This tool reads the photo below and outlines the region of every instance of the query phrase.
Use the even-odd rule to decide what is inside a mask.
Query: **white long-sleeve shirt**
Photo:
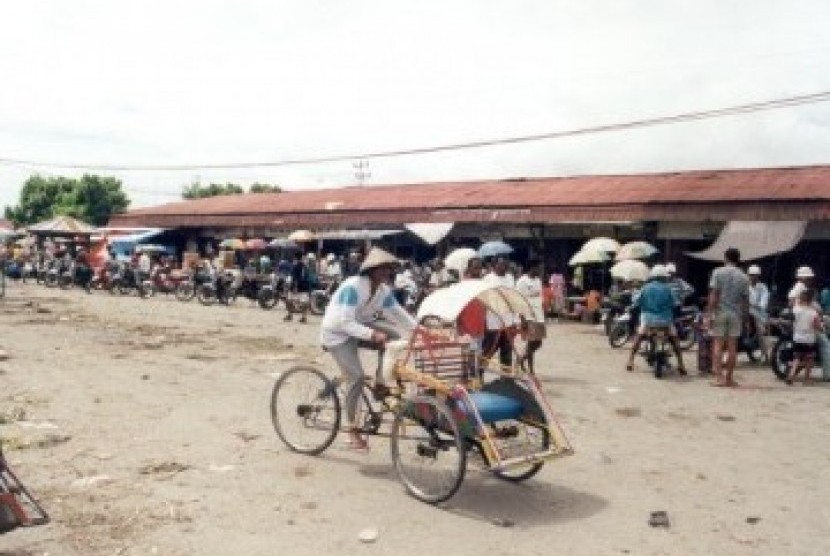
[[[481,279],[487,283],[496,286],[502,286],[512,288],[516,288],[515,280],[512,274],[506,272],[502,277],[493,272],[490,272]],[[493,311],[488,310],[486,314],[486,326],[488,330],[499,330],[507,326],[511,326],[515,323],[513,319],[505,319],[503,322]]]
[[[365,276],[353,276],[344,280],[333,295],[324,315],[321,326],[320,341],[323,346],[330,347],[340,345],[351,337],[367,340],[371,340],[373,329],[366,325],[375,320],[378,313],[391,320],[406,331],[412,330],[417,324],[411,315],[398,304],[390,287],[380,283],[373,295],[371,291],[371,280]]]
[[[516,288],[528,301],[534,312],[534,321],[545,323],[542,295],[542,283],[539,277],[531,278],[528,274],[524,274],[516,282]]]
[[[754,285],[750,284],[749,289],[749,311],[757,318],[766,319],[769,300],[770,295],[767,287],[763,282],[758,282]]]

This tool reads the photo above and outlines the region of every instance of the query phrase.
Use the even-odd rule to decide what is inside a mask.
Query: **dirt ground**
[[[318,318],[305,325],[282,322],[283,311],[263,311],[242,300],[231,308],[185,304],[163,297],[147,300],[12,284],[0,307],[0,345],[9,355],[0,365],[0,429],[11,465],[52,514],[51,525],[0,536],[0,556],[125,555],[421,554],[718,555],[824,555],[830,553],[830,393],[827,385],[786,387],[766,368],[742,363],[737,376],[743,387],[733,390],[714,388],[701,378],[655,380],[644,369],[625,373],[623,352],[611,349],[594,326],[553,323],[538,361],[543,384],[577,453],[551,463],[526,484],[508,484],[482,472],[470,472],[459,494],[442,507],[428,506],[406,495],[393,473],[387,439],[372,437],[369,455],[348,451],[339,440],[320,458],[296,455],[285,449],[271,429],[269,395],[276,375],[300,359],[328,363],[317,346]],[[649,514],[659,509],[668,512],[670,528],[649,527]],[[366,545],[357,538],[365,529],[377,529],[377,541]],[[687,363],[693,370],[696,353],[689,352]]]

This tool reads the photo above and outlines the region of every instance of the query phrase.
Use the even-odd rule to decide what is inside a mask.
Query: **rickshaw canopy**
[[[424,299],[417,313],[417,321],[427,317],[437,317],[447,322],[455,322],[461,313],[472,301],[477,300],[500,318],[504,322],[514,322],[516,314],[531,320],[534,319],[534,311],[525,297],[518,291],[510,287],[492,285],[481,280],[466,280],[434,292]]]

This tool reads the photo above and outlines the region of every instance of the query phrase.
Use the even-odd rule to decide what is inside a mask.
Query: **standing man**
[[[514,322],[503,322],[496,314],[488,310],[486,318],[487,329],[483,342],[483,353],[488,356],[498,348],[500,365],[511,367],[513,350],[511,334]],[[497,257],[493,264],[492,271],[487,273],[482,279],[487,283],[494,286],[503,286],[515,289],[515,281],[513,275],[508,272],[508,260],[503,257]]]
[[[740,260],[739,249],[729,248],[724,252],[724,266],[713,270],[710,282],[710,291],[706,311],[706,318],[711,324],[713,343],[713,372],[715,376],[714,386],[734,387],[738,385],[733,378],[736,361],[737,341],[741,334],[743,317],[748,312],[749,279],[738,267]],[[724,370],[723,353],[725,347],[727,356]]]
[[[534,313],[532,319],[527,319],[525,332],[527,340],[527,345],[524,359],[527,363],[528,369],[531,374],[535,374],[534,354],[541,346],[546,334],[545,315],[542,296],[543,290],[541,278],[542,260],[534,258],[528,261],[526,272],[516,281],[516,288],[528,301]]]
[[[288,307],[287,313],[283,320],[287,322],[293,320],[293,312],[296,311],[301,313],[300,323],[307,323],[306,315],[309,303],[308,294],[310,290],[309,272],[302,253],[298,251],[295,254],[290,273],[291,277],[291,293],[293,298]]]
[[[766,343],[766,338],[768,314],[768,306],[770,294],[766,285],[760,281],[761,271],[760,267],[756,265],[749,266],[747,274],[750,282],[749,297],[749,312],[758,335],[760,347],[765,361],[768,360],[769,354]]]

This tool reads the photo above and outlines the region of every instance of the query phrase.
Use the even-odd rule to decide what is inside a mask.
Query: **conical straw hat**
[[[375,247],[373,247],[368,254],[360,267],[360,272],[363,273],[373,268],[385,265],[396,265],[400,264],[397,258],[396,258],[391,254],[382,249]]]

